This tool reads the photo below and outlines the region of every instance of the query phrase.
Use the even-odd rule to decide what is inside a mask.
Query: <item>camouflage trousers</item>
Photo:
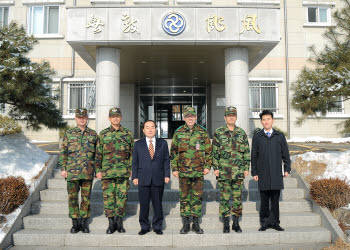
[[[229,217],[230,215],[241,216],[242,214],[242,197],[243,181],[245,180],[239,178],[239,179],[218,180],[218,184],[220,192],[220,199],[219,212],[221,217]],[[230,205],[230,200],[232,194],[232,205]]]
[[[180,177],[179,179],[180,197],[180,213],[182,217],[191,217],[189,216],[197,217],[201,217],[202,215],[202,209],[203,189],[204,177],[189,178],[185,177]]]
[[[102,179],[103,200],[104,202],[104,209],[106,217],[111,217],[115,216],[124,217],[126,212],[126,208],[127,198],[129,187],[129,178],[117,177],[118,178]]]
[[[76,180],[72,181],[67,181],[68,202],[69,208],[69,217],[73,219],[80,218],[78,217],[85,218],[89,218],[90,216],[90,197],[92,185],[92,180]],[[80,208],[79,206],[79,191],[81,191],[81,199]]]

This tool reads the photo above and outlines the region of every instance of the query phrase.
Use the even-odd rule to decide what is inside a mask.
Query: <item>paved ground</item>
[[[292,155],[304,153],[310,151],[316,152],[337,151],[345,151],[350,150],[350,143],[297,143],[289,143],[289,148]],[[58,142],[52,142],[50,143],[34,143],[36,144],[45,151],[50,154],[58,154],[59,152],[59,146]]]

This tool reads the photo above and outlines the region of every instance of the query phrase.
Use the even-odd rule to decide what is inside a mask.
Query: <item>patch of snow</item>
[[[349,143],[350,141],[350,137],[340,138],[327,138],[316,136],[315,137],[297,138],[293,138],[288,140],[288,142],[292,142],[290,143],[297,142],[323,142],[340,143]]]
[[[32,181],[32,178],[36,176],[42,169],[45,163],[49,159],[49,155],[45,152],[33,144],[29,142],[29,140],[20,134],[15,135],[0,136],[0,178],[4,178],[8,176],[20,176],[24,178],[27,185],[30,185]]]
[[[9,176],[20,176],[24,178],[26,183],[29,187],[30,193],[32,193],[36,185],[39,183],[42,176],[38,179],[34,180],[33,177],[37,176],[40,171],[42,170],[49,158],[48,154],[33,144],[21,134],[12,135],[0,136],[0,178],[5,178]],[[7,221],[0,228],[0,242],[1,242],[21,211],[23,205],[10,214],[4,215]]]
[[[20,213],[22,209],[23,205],[20,205],[16,210],[11,213],[7,215],[0,214],[0,216],[4,216],[6,218],[6,222],[4,223],[0,229],[0,242],[2,241],[6,234],[8,232],[15,221],[17,217]]]
[[[326,169],[322,176],[319,177],[319,179],[338,178],[344,180],[346,180],[349,185],[350,183],[350,150],[343,152],[331,152],[321,153],[309,152],[299,155],[293,156],[292,160],[297,157],[301,157],[305,161],[317,161],[323,163],[327,165]],[[345,208],[350,210],[350,203]]]
[[[347,180],[350,185],[350,149],[349,151],[341,152],[330,152],[322,153],[308,152],[297,156],[295,157],[300,157],[305,161],[317,161],[326,164],[327,166],[323,176],[320,176],[320,178],[337,178]]]

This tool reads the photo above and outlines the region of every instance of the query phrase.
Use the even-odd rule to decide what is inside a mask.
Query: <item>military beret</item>
[[[79,118],[83,117],[87,117],[88,115],[87,109],[85,108],[79,108],[75,110],[75,116],[77,117],[81,117]]]
[[[110,109],[109,112],[109,117],[117,116],[121,116],[122,115],[121,113],[121,109],[117,107],[114,107]]]
[[[184,108],[183,115],[185,117],[191,115],[197,116],[196,115],[196,111],[194,107],[188,106]]]
[[[230,106],[228,107],[226,107],[225,112],[225,116],[230,115],[237,115],[237,111],[236,107]]]

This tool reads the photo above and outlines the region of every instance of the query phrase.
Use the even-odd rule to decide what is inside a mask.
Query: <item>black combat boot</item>
[[[224,225],[223,229],[223,233],[229,233],[230,231],[230,226],[229,221],[230,217],[229,216],[227,217],[223,217],[223,221]]]
[[[184,217],[182,218],[183,222],[183,226],[181,230],[180,229],[180,234],[187,234],[190,230],[190,218],[188,217]]]
[[[113,218],[114,220],[114,224],[115,230],[119,232],[120,230],[120,228],[118,216],[114,216]]]
[[[241,228],[239,224],[239,217],[234,215],[232,217],[233,221],[232,230],[234,230],[236,232],[240,233],[242,232]]]
[[[200,228],[199,223],[199,218],[197,217],[193,217],[192,231],[193,231],[198,234],[202,234],[204,233],[203,229]]]
[[[70,231],[72,234],[78,233],[80,230],[79,220],[77,219],[72,219],[72,225],[73,225]]]
[[[89,218],[82,218],[81,221],[81,231],[84,233],[90,233],[89,226]]]
[[[123,218],[118,216],[116,216],[116,219],[118,227],[117,229],[119,233],[124,233],[126,232],[123,226]]]
[[[114,218],[112,217],[108,217],[109,225],[106,231],[107,234],[113,234],[115,231],[115,225]]]

